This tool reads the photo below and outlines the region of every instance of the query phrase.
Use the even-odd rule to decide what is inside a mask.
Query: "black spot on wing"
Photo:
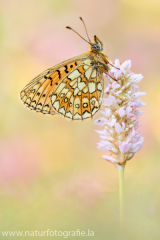
[[[56,70],[56,71],[58,74],[60,80],[61,76],[60,70]]]
[[[67,65],[63,66],[65,67],[65,72],[68,73],[70,72],[66,69],[68,69]]]
[[[79,69],[76,70],[81,74],[82,74],[82,71],[81,73]]]
[[[79,108],[80,106],[81,105],[77,104],[76,103],[75,108]]]
[[[85,111],[84,110],[82,114],[84,115],[86,112],[89,114],[91,113],[87,110],[86,110]]]
[[[94,109],[100,109],[98,107],[94,106],[92,110],[93,113]]]
[[[88,107],[88,103],[83,103],[83,107],[86,108]]]

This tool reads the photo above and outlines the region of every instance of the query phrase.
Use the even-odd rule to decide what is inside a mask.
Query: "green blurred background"
[[[72,0],[0,0],[0,68],[1,80],[0,95],[0,128],[1,132],[0,141],[0,230],[36,230],[43,231],[47,229],[73,231],[77,229],[94,231],[95,237],[77,237],[77,239],[106,239],[113,240],[122,239],[151,240],[160,239],[160,129],[160,69],[159,65],[160,53],[160,0],[154,0]],[[131,58],[133,72],[143,74],[144,78],[139,84],[140,91],[148,93],[141,99],[147,104],[142,115],[140,133],[146,138],[143,147],[126,166],[125,173],[125,229],[122,237],[120,233],[119,220],[118,173],[115,167],[101,158],[104,153],[96,148],[100,136],[93,130],[101,128],[93,124],[94,120],[100,117],[100,112],[92,120],[73,122],[60,117],[45,115],[28,110],[19,102],[19,93],[26,84],[42,71],[62,61],[88,51],[88,45],[74,33],[65,29],[66,24],[71,26],[85,37],[85,30],[78,16],[84,17],[91,40],[95,34],[104,42],[105,52],[113,62],[117,57],[122,62]],[[49,237],[38,237],[42,239],[49,239]]]

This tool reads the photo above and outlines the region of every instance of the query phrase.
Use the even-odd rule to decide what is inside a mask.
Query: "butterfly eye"
[[[91,48],[97,49],[95,50],[100,50],[100,49],[99,45],[95,44],[91,46],[93,47]]]

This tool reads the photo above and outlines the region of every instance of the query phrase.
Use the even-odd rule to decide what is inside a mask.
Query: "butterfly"
[[[104,97],[103,96],[104,86],[104,78],[103,73],[107,74],[110,68],[109,64],[114,67],[110,62],[108,56],[102,53],[103,49],[103,43],[95,34],[94,38],[94,42],[91,42],[87,31],[86,26],[81,16],[80,19],[83,23],[85,28],[88,39],[88,41],[78,34],[75,30],[70,27],[65,27],[73,31],[77,34],[90,45],[90,50],[86,53],[80,55],[67,60],[44,71],[37,76],[30,82],[26,85],[20,93],[20,98],[23,104],[30,109],[45,114],[50,114],[55,115],[57,114],[62,115],[73,120],[81,120],[85,119],[90,118],[100,109],[101,103],[100,98]]]

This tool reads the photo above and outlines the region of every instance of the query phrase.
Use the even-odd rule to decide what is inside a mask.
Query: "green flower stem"
[[[121,228],[123,228],[124,216],[124,173],[125,163],[122,165],[118,165],[117,167],[119,174],[119,192],[120,208],[120,224]]]

